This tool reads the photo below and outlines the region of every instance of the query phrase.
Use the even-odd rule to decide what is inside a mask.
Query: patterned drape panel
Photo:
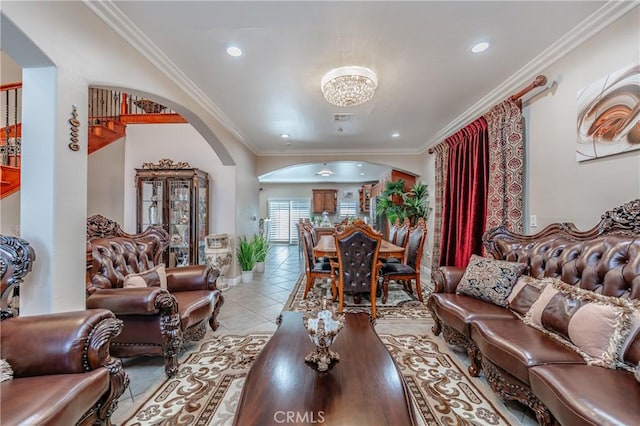
[[[433,233],[434,237],[434,241],[432,253],[432,268],[440,266],[441,247],[440,243],[442,240],[442,229],[443,199],[445,179],[447,174],[448,158],[448,144],[442,143],[435,147],[435,188],[434,197],[435,201],[434,214],[434,228]]]
[[[517,233],[523,233],[524,221],[523,196],[524,192],[524,148],[523,119],[520,108],[514,101],[509,99],[493,107],[484,117],[488,124],[489,146],[489,168],[486,230],[490,229],[503,224],[510,230]]]

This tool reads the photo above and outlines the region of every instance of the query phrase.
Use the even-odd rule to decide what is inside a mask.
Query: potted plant
[[[264,265],[266,257],[268,250],[268,242],[266,236],[262,234],[254,234],[253,245],[255,257],[256,267],[256,272],[264,272]]]
[[[242,271],[241,282],[248,282],[253,281],[253,269],[255,265],[255,258],[254,245],[246,236],[238,237],[238,242],[236,250],[236,255]]]
[[[399,218],[401,223],[405,218],[409,218],[412,225],[415,225],[420,217],[426,219],[431,209],[428,207],[428,186],[422,182],[418,182],[413,185],[409,191],[404,192],[404,180],[385,182],[385,188],[378,199],[376,209],[378,215],[385,215],[389,222],[393,223]]]
[[[415,225],[420,217],[426,220],[431,209],[428,204],[428,186],[422,182],[416,182],[409,191],[403,194],[403,208],[406,214],[406,217],[410,218],[412,224]]]
[[[380,216],[384,215],[392,224],[399,218],[402,222],[406,216],[402,204],[403,204],[404,186],[405,181],[401,179],[396,181],[389,181],[385,183],[385,187],[377,201],[376,210],[378,215]]]

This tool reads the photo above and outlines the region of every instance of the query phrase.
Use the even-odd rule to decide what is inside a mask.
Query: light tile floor
[[[264,273],[254,273],[254,281],[250,283],[242,283],[231,287],[223,293],[225,301],[219,315],[220,327],[214,332],[208,329],[207,334],[245,334],[259,332],[274,332],[277,327],[275,322],[282,310],[297,280],[304,268],[304,260],[298,252],[298,246],[273,245],[269,250]],[[113,424],[117,425],[122,423],[146,400],[146,396],[164,376],[163,357],[156,357],[140,357],[123,360],[125,370],[130,378],[130,386],[120,398],[118,407],[112,417]],[[402,323],[384,324],[379,322],[375,330],[380,334],[430,334],[429,329],[424,324],[414,321]],[[517,403],[509,402],[507,406],[521,421],[521,425],[536,425],[535,417],[529,410]],[[190,351],[194,350],[197,344],[186,345],[180,357],[186,357]],[[468,362],[466,354],[458,354],[464,362]]]

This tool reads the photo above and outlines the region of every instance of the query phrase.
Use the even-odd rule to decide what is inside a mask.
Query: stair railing
[[[89,95],[89,109],[88,113],[90,125],[103,125],[110,120],[121,121],[122,116],[158,114],[159,115],[175,115],[176,113],[164,106],[153,101],[125,93],[115,91],[108,89],[90,88]]]
[[[21,134],[19,114],[21,109],[19,103],[22,97],[22,83],[18,82],[0,86],[0,95],[1,99],[0,108],[1,125],[0,132],[0,165],[16,167],[20,167],[21,145]]]

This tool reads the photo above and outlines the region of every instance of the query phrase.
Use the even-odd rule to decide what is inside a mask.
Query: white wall
[[[209,227],[209,233],[234,233],[235,211],[233,193],[229,194],[226,190],[229,186],[233,187],[235,178],[235,166],[223,166],[218,158],[205,141],[190,124],[170,124],[148,125],[128,125],[125,147],[124,176],[124,226],[127,232],[136,232],[136,198],[134,182],[136,168],[141,168],[144,162],[158,163],[159,159],[168,158],[176,162],[186,161],[192,167],[197,168],[209,173],[210,206]]]
[[[552,88],[526,100],[522,110],[525,117],[526,149],[525,220],[527,233],[534,233],[555,222],[572,222],[581,229],[588,229],[596,225],[605,211],[640,197],[640,150],[580,163],[576,162],[577,118],[577,91],[608,74],[633,63],[640,63],[640,8],[636,7],[621,18],[545,69],[541,69],[538,73],[546,75],[550,83],[556,81]],[[434,155],[424,152],[422,167],[423,182],[429,184],[431,201],[434,206]],[[537,228],[528,228],[529,215],[536,215],[538,224]],[[430,235],[425,251],[432,251],[434,240]],[[429,230],[433,229],[433,213],[429,221]],[[426,257],[423,262],[430,263]]]
[[[102,215],[122,225],[124,221],[124,198],[122,189],[125,185],[125,160],[125,139],[123,138],[94,152],[88,157],[87,196],[87,217],[97,214]]]
[[[125,146],[123,185],[116,189],[124,195],[124,218],[122,222],[125,232],[136,233],[136,195],[134,183],[136,168],[141,168],[144,162],[158,163],[159,159],[168,158],[176,162],[187,162],[192,167],[197,168],[209,173],[209,233],[228,233],[234,242],[237,234],[236,225],[236,215],[255,215],[254,210],[245,205],[243,213],[236,213],[236,177],[238,166],[223,166],[220,160],[200,134],[189,124],[169,124],[143,125],[128,125]],[[231,268],[228,275],[234,277],[236,271]],[[241,233],[247,233],[244,228]]]
[[[37,310],[53,312],[64,310],[81,300],[84,306],[84,251],[86,235],[87,199],[87,179],[86,132],[81,132],[81,150],[66,163],[66,144],[61,143],[68,139],[68,120],[72,105],[78,105],[78,120],[86,124],[88,86],[127,88],[163,102],[197,125],[209,146],[224,155],[226,164],[233,164],[234,160],[226,149],[229,144],[240,144],[235,138],[224,130],[211,111],[179,86],[175,79],[167,77],[92,12],[84,2],[2,2],[3,32],[2,47],[22,68],[43,66],[36,63],[53,64],[59,77],[58,90],[53,92],[59,107],[55,109],[56,132],[49,132],[50,137],[38,141],[63,152],[64,156],[48,157],[54,178],[46,174],[38,181],[56,185],[52,201],[22,187],[21,235],[37,240],[42,236],[47,238],[46,244],[39,244],[39,257],[26,281],[39,282],[32,293],[40,305]],[[41,209],[29,209],[29,215],[40,214],[44,219],[25,235],[25,202],[28,198],[37,203],[49,202],[52,207]],[[257,212],[257,179],[252,197],[229,203],[246,209],[254,204]],[[246,164],[256,160],[249,151],[234,149]],[[45,55],[34,58],[27,49],[33,46]],[[242,172],[244,176],[255,175],[255,163],[248,172]],[[66,187],[57,185],[73,173]],[[29,305],[31,297],[26,291],[23,300]],[[65,254],[67,261],[58,260],[58,252]],[[34,292],[43,285],[47,291]],[[23,165],[29,159],[23,157]]]
[[[594,226],[605,211],[640,196],[640,151],[617,155],[580,163],[576,162],[577,118],[577,91],[602,77],[627,65],[640,63],[640,8],[636,7],[621,19],[592,38],[547,69],[540,71],[557,84],[557,89],[548,91],[530,102],[524,109],[527,130],[529,213],[537,216],[538,226],[535,231],[553,222],[564,221],[574,222],[581,230]]]

